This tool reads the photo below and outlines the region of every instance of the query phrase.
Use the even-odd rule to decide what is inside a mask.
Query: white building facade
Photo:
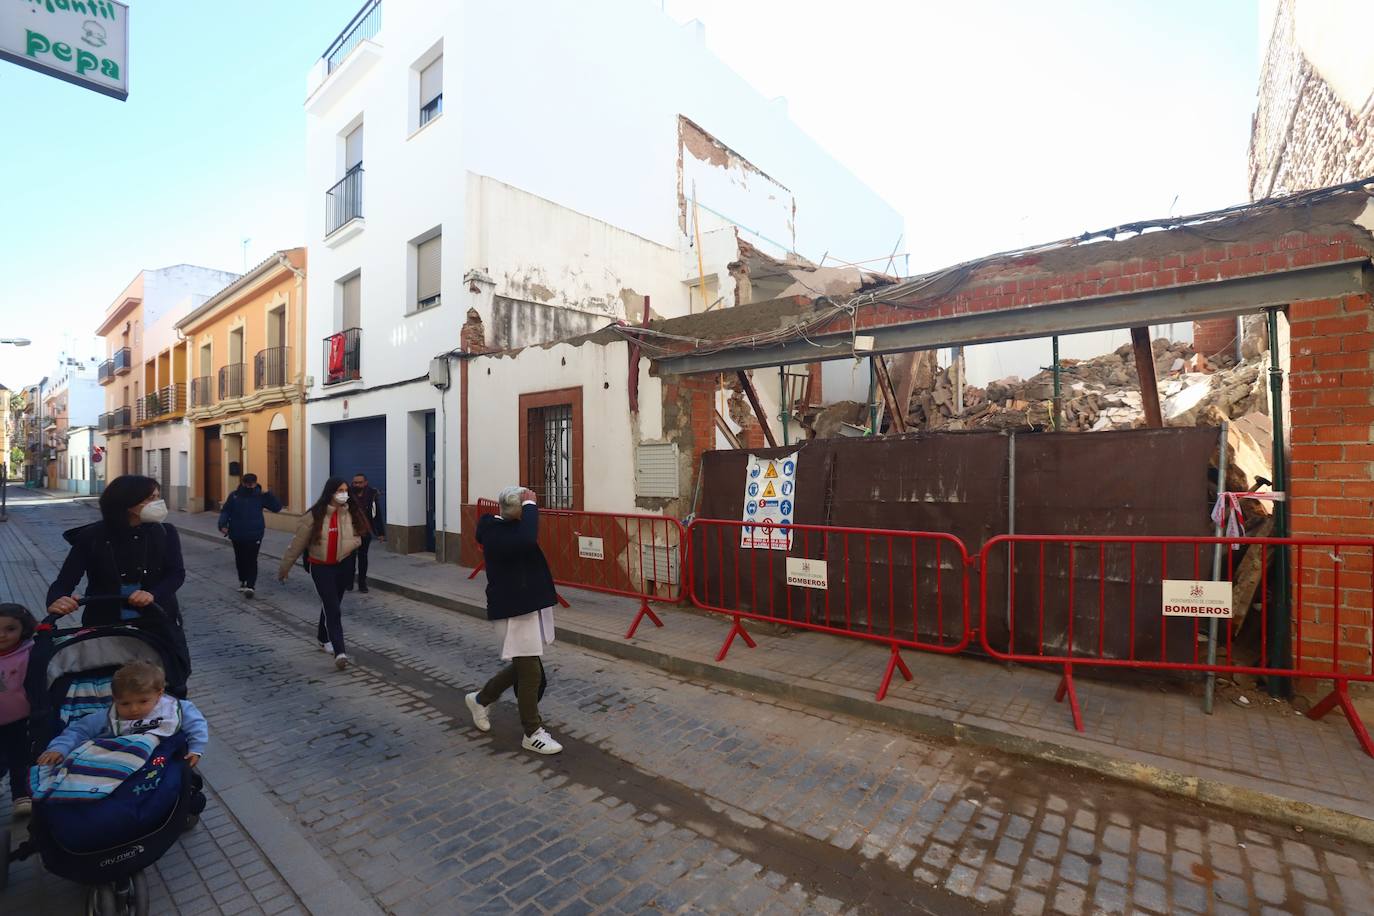
[[[829,266],[858,278],[850,264],[893,252],[904,230],[900,215],[789,120],[783,102],[766,100],[706,49],[699,24],[679,25],[645,0],[566,5],[546,0],[504,4],[389,0],[366,4],[309,74],[306,101],[310,258],[307,368],[310,486],[363,471],[383,492],[392,549],[454,558],[461,504],[533,473],[531,436],[569,437],[575,414],[589,474],[615,470],[625,481],[572,494],[571,451],[548,459],[564,504],[603,510],[632,511],[635,443],[660,437],[662,422],[630,415],[625,346],[571,353],[555,346],[506,363],[459,359],[460,350],[507,352],[585,335],[613,323],[718,311],[790,292],[797,267]],[[777,415],[782,383],[775,372],[755,378],[766,411]],[[640,401],[657,405],[660,393],[645,369]],[[578,389],[577,405],[560,393]]]
[[[97,371],[100,360],[92,355],[97,350],[93,343],[84,356],[60,355],[56,369],[49,375],[48,392],[49,405],[50,443],[55,455],[56,486],[61,489],[74,490],[69,433],[73,428],[97,426],[104,406],[105,397],[97,380]]]

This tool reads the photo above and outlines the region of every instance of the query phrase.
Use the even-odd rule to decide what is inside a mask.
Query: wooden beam
[[[737,436],[730,428],[728,423],[718,410],[713,409],[716,428],[725,436],[733,449],[741,449],[741,444]]]
[[[1148,327],[1131,327],[1131,336],[1138,377],[1141,391],[1142,405],[1146,420],[1146,427],[1163,428],[1163,423],[1161,407],[1157,388],[1154,358]]]
[[[776,448],[777,444],[765,413],[762,408],[751,379],[744,370],[737,370],[737,377],[759,423],[766,441],[770,447]]]
[[[884,357],[880,355],[873,356],[874,368],[878,383],[893,430],[899,434],[907,432],[905,410],[900,408],[894,386]],[[874,430],[874,434],[878,435],[878,430]]]

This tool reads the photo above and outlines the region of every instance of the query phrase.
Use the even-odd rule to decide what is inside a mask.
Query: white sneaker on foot
[[[522,747],[527,750],[546,755],[553,755],[559,753],[563,750],[563,746],[551,737],[545,728],[540,727],[533,734],[525,736],[522,740]]]
[[[245,586],[242,593],[245,598],[250,599],[254,598],[255,594],[255,589],[250,586]]]
[[[327,654],[333,654],[333,647],[331,642],[326,641],[319,644],[322,651]]]
[[[483,732],[487,732],[491,729],[488,708],[478,702],[478,692],[472,692],[465,695],[465,702],[472,716],[473,722],[476,728]]]
[[[12,820],[18,820],[29,817],[32,812],[32,800],[28,797],[22,797],[14,800],[12,804]]]
[[[338,670],[344,670],[349,665],[349,657],[345,654],[341,653],[335,656],[335,665]]]

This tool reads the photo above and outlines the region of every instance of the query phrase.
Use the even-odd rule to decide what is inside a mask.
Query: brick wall
[[[1293,303],[1289,312],[1292,343],[1291,376],[1292,533],[1295,537],[1364,538],[1374,536],[1374,397],[1374,311],[1369,294],[1336,299]],[[1370,551],[1347,550],[1341,564],[1339,634],[1336,630],[1336,576],[1330,550],[1307,551],[1301,567],[1295,569],[1295,589],[1300,587],[1303,608],[1301,657],[1310,664],[1329,667],[1336,658],[1343,670],[1369,672],[1372,619],[1371,592],[1373,588]]]
[[[1238,347],[1238,322],[1236,318],[1221,318],[1194,322],[1194,346],[1197,351],[1207,357],[1226,356],[1234,356]]]

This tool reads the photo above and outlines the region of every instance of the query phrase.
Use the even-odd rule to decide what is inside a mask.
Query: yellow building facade
[[[255,473],[263,489],[272,491],[286,507],[280,515],[266,514],[269,527],[290,531],[310,500],[305,477],[305,359],[304,355],[306,250],[298,248],[277,252],[183,318],[175,327],[185,338],[185,372],[189,382],[186,416],[191,426],[189,501],[191,511],[216,511],[244,473]]]
[[[107,439],[107,480],[129,473],[143,473],[141,432],[137,425],[137,407],[144,393],[142,373],[144,274],[140,273],[111,303],[96,333],[106,341],[106,358],[98,368],[98,380],[105,392],[105,411],[99,418],[98,427]]]

